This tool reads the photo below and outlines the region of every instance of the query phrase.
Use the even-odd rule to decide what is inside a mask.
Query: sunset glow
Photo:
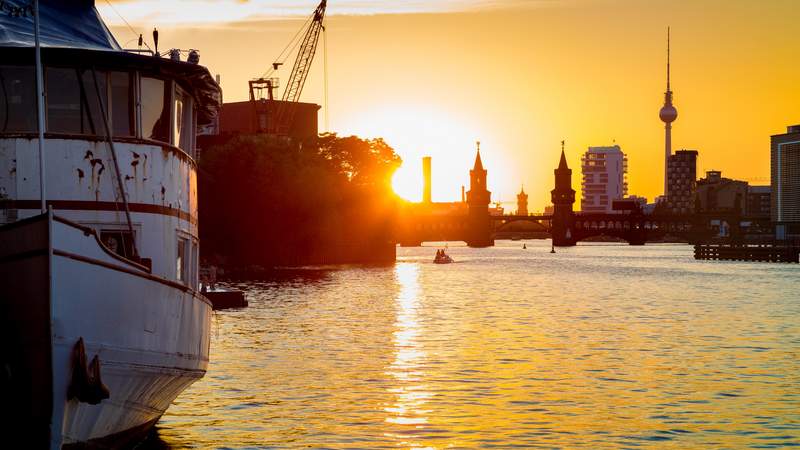
[[[321,104],[320,129],[327,111],[331,132],[384,138],[405,161],[394,180],[395,190],[405,198],[420,199],[420,156],[433,156],[433,200],[458,200],[474,156],[474,141],[482,140],[492,200],[511,202],[523,183],[530,195],[530,210],[542,210],[549,201],[553,170],[564,138],[570,166],[579,167],[579,156],[589,146],[619,144],[630,160],[629,193],[653,199],[663,191],[663,124],[658,117],[665,87],[665,29],[672,25],[672,87],[680,116],[673,126],[673,147],[699,150],[698,174],[721,169],[725,175],[765,185],[769,172],[769,136],[798,121],[799,92],[795,86],[800,63],[794,56],[799,50],[791,18],[797,16],[790,2],[720,2],[714,22],[708,22],[696,2],[682,1],[661,4],[633,1],[482,2],[468,0],[447,2],[331,2],[325,35],[301,99]],[[200,48],[202,63],[221,76],[226,102],[247,99],[247,80],[261,75],[289,42],[317,1],[205,1],[200,4],[141,1],[113,2],[137,32],[132,32],[105,3],[97,4],[121,43],[131,46],[140,31],[147,39],[153,26],[159,26],[162,48]],[[328,104],[324,104],[324,53],[328,60]],[[285,80],[290,69],[284,67],[277,75]]]

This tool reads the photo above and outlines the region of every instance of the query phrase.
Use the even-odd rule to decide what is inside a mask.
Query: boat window
[[[37,130],[36,86],[34,68],[30,67],[0,66],[0,132],[33,132]]]
[[[101,242],[113,252],[123,257],[130,258],[134,256],[133,245],[133,237],[129,231],[121,230],[101,230],[100,237]]]
[[[195,289],[199,289],[199,250],[198,243],[196,239],[192,239],[191,245],[192,249],[191,256],[192,257],[191,266],[193,274],[192,279],[192,285]]]
[[[113,136],[134,136],[135,132],[134,117],[132,113],[133,97],[133,93],[132,74],[128,72],[111,72],[109,75],[110,93],[111,98],[110,107],[112,122]]]
[[[141,77],[141,114],[142,138],[151,139],[169,143],[170,141],[170,125],[169,102],[166,100],[170,97],[168,89],[168,83],[160,79],[145,77]]]
[[[47,130],[51,132],[79,133],[81,117],[80,108],[80,93],[76,69],[52,68],[46,68]]]
[[[189,283],[187,270],[189,266],[189,262],[187,261],[188,253],[188,239],[179,237],[177,241],[176,275],[176,279],[180,282]]]
[[[97,72],[97,90],[91,69],[79,71],[73,68],[59,68],[47,67],[46,71],[47,127],[48,132],[79,134],[104,135],[105,133],[99,100],[97,91],[106,103],[107,83],[106,72]]]
[[[106,134],[105,126],[101,112],[104,110],[108,111],[108,95],[107,72],[96,71],[94,76],[92,70],[80,70],[82,83],[80,87],[81,93],[81,110],[82,114],[81,125],[81,133],[94,135],[105,136]],[[97,84],[95,87],[95,74]],[[100,102],[103,102],[102,109]]]
[[[176,86],[175,90],[174,111],[175,116],[174,120],[173,141],[175,145],[183,150],[188,154],[193,155],[193,148],[192,140],[193,136],[192,115],[192,99],[187,93],[180,88]]]

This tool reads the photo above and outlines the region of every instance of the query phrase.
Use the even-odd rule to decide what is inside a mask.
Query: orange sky
[[[663,183],[663,124],[657,119],[664,92],[665,29],[672,26],[672,83],[679,116],[673,127],[673,149],[688,148],[700,150],[699,171],[718,169],[728,176],[747,179],[756,184],[769,184],[769,135],[785,131],[786,125],[800,123],[800,41],[796,1],[664,1],[589,0],[495,1],[468,0],[368,2],[330,0],[327,36],[330,129],[339,133],[385,138],[405,160],[395,183],[400,193],[415,200],[421,198],[420,156],[433,155],[433,200],[456,200],[474,159],[474,141],[479,139],[493,200],[512,201],[522,182],[530,194],[530,210],[541,210],[548,201],[561,140],[565,138],[574,187],[579,190],[579,159],[586,146],[619,144],[629,157],[630,194],[659,196]],[[200,0],[171,4],[149,0],[113,3],[135,28],[146,32],[159,25],[161,47],[200,48],[202,63],[221,76],[226,102],[246,99],[248,79],[261,75],[298,29],[303,20],[291,14],[310,14],[317,1],[259,0]],[[322,44],[301,100],[323,103]],[[121,44],[135,37],[104,2],[97,3]]]

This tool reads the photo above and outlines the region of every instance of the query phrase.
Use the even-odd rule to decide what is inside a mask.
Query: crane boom
[[[251,80],[249,84],[250,99],[254,106],[259,130],[281,136],[287,136],[294,121],[295,111],[310,70],[315,55],[320,33],[324,28],[323,22],[326,8],[327,0],[321,0],[312,17],[303,37],[290,75],[280,102],[273,100],[273,91],[278,85],[278,78],[262,78]],[[284,62],[273,62],[273,73]],[[268,93],[268,100],[262,95],[265,89]],[[303,30],[305,26],[297,33]]]
[[[312,63],[314,58],[320,34],[323,24],[327,0],[322,0],[314,12],[313,19],[305,35],[295,60],[293,68],[284,92],[282,100],[285,101],[297,102],[299,98],[305,83]]]

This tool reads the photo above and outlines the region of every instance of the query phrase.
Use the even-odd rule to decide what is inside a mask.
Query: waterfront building
[[[694,150],[678,150],[675,154],[668,157],[667,164],[667,185],[665,198],[667,211],[673,214],[687,214],[694,211],[694,203],[696,184],[696,172],[698,151]]]
[[[770,217],[771,209],[771,186],[749,186],[747,194],[747,199],[746,212],[749,217],[757,217],[766,218]]]
[[[696,204],[695,209],[699,212],[730,212],[745,215],[747,203],[748,183],[745,181],[735,180],[722,177],[721,171],[706,171],[706,177],[697,181],[696,186]]]
[[[517,196],[517,210],[516,214],[519,215],[524,215],[524,216],[528,215],[528,195],[524,191],[524,185],[520,192]]]
[[[582,173],[581,212],[604,213],[613,213],[612,201],[622,199],[627,195],[627,158],[618,145],[603,147],[589,147],[587,151],[582,158]]]
[[[431,158],[430,156],[426,156],[422,158],[423,178],[423,197],[422,202],[428,204],[432,203],[432,191]]]
[[[781,239],[800,236],[800,125],[789,126],[786,133],[771,136],[771,189],[773,194],[771,198],[771,220],[776,226],[776,238]]]
[[[667,79],[666,90],[664,100],[664,104],[659,112],[659,117],[665,124],[665,154],[664,177],[664,194],[667,195],[668,191],[669,169],[669,161],[671,154],[671,124],[677,119],[677,111],[673,104],[673,93],[670,86],[670,50],[669,29],[668,27],[667,40]]]

